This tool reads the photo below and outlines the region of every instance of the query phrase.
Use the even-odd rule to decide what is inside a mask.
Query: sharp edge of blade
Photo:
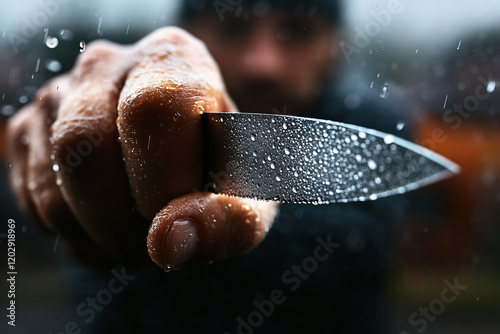
[[[382,192],[373,194],[377,196],[376,198],[364,197],[359,197],[335,200],[324,200],[320,201],[308,199],[298,200],[287,200],[272,198],[267,198],[260,196],[251,195],[240,193],[232,193],[222,190],[221,190],[216,193],[232,197],[236,197],[252,199],[257,201],[274,202],[282,204],[286,204],[290,203],[297,204],[319,204],[323,205],[339,203],[368,202],[392,196],[404,194],[429,185],[445,179],[454,176],[454,172],[448,170],[444,170],[430,176],[408,184],[404,186],[392,189]]]

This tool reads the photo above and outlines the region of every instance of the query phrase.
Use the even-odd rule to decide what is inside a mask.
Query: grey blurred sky
[[[19,31],[25,20],[33,20],[33,16],[42,10],[39,2],[61,2],[57,11],[50,19],[50,24],[74,26],[76,21],[81,28],[96,29],[100,20],[102,30],[124,30],[130,21],[130,29],[139,29],[149,30],[159,26],[163,22],[170,22],[170,18],[174,15],[178,0],[144,0],[140,1],[100,0],[18,0],[16,1],[3,1],[0,13],[0,30],[6,32]],[[500,6],[500,0],[401,0],[402,12],[392,18],[390,25],[383,29],[384,38],[389,43],[397,43],[406,44],[425,43],[429,45],[436,45],[445,42],[455,43],[461,36],[476,28],[499,26]],[[348,26],[363,28],[367,21],[373,20],[370,11],[386,9],[389,2],[399,0],[347,0],[347,7]]]

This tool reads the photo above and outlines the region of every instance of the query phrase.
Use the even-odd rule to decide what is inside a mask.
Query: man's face
[[[285,110],[289,113],[307,115],[308,109],[314,104],[322,90],[326,79],[337,59],[338,54],[337,47],[338,32],[328,20],[319,15],[297,17],[285,11],[272,11],[262,17],[251,16],[247,19],[226,16],[222,22],[214,15],[204,15],[190,22],[187,28],[195,35],[205,42],[208,48],[218,63],[230,94],[242,112],[260,112],[271,113],[276,110]]]

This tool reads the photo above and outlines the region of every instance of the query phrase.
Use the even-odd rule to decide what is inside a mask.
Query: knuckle
[[[93,42],[89,44],[84,53],[79,56],[75,68],[74,66],[73,77],[80,78],[89,73],[100,71],[101,68],[109,63],[114,61],[119,50],[120,50],[120,46],[114,43],[102,40],[98,40]]]
[[[140,53],[143,53],[153,55],[160,53],[168,54],[178,52],[178,50],[183,50],[185,54],[195,54],[198,56],[205,54],[209,55],[207,48],[203,42],[188,32],[181,28],[175,27],[164,27],[156,30],[142,40],[138,42],[136,46]]]

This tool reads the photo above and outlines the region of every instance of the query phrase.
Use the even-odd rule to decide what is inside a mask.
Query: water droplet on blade
[[[377,167],[377,165],[375,161],[373,160],[369,160],[368,162],[368,166],[371,170],[375,170]]]
[[[384,137],[384,140],[385,144],[390,144],[394,142],[395,141],[395,137],[392,135],[388,135]]]

